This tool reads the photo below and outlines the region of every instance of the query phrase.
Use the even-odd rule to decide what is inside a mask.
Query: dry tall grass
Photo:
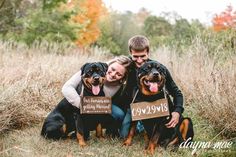
[[[95,50],[92,54],[85,54],[75,53],[76,50],[70,47],[64,52],[70,55],[57,55],[58,47],[54,46],[51,50],[51,53],[43,53],[48,50],[45,47],[49,45],[45,45],[37,48],[28,48],[23,45],[11,43],[0,43],[0,85],[0,133],[6,130],[17,128],[21,128],[24,126],[28,126],[40,122],[53,107],[62,99],[61,88],[64,82],[72,75],[79,70],[82,65],[86,62],[105,59],[106,55],[99,56]]]
[[[172,74],[179,86],[183,91],[185,98],[185,104],[190,106],[195,109],[195,113],[206,119],[213,125],[217,132],[219,132],[223,135],[230,137],[235,137],[236,135],[236,92],[236,56],[233,56],[227,60],[223,62],[212,58],[208,56],[207,51],[202,45],[196,45],[188,50],[186,54],[180,57],[178,57],[176,53],[167,49],[160,49],[154,54],[154,58],[155,58],[165,64],[172,72]],[[223,56],[224,52],[221,52]]]
[[[45,116],[62,98],[61,92],[61,88],[64,82],[74,73],[79,70],[82,64],[89,61],[108,60],[107,55],[100,54],[101,50],[88,54],[82,54],[78,52],[72,47],[51,46],[50,53],[43,53],[48,51],[48,45],[40,46],[35,45],[32,49],[20,44],[8,43],[0,43],[0,69],[1,73],[0,78],[0,132],[7,130],[31,125],[42,121]],[[206,51],[201,45],[196,45],[185,55],[179,58],[173,51],[166,49],[160,49],[153,54],[153,58],[158,60],[167,66],[170,70],[180,88],[182,89],[185,96],[186,105],[188,105],[195,109],[194,111],[204,118],[207,118],[218,130],[232,137],[236,130],[236,79],[236,56],[230,59],[223,64],[218,64],[216,60],[209,58]],[[64,55],[57,54],[59,49],[64,49]]]

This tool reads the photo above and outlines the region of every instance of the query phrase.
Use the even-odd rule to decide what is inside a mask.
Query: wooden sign
[[[80,109],[80,113],[83,114],[111,114],[111,98],[109,97],[99,97],[89,96],[86,96],[82,97],[82,99]]]
[[[145,119],[156,118],[158,117],[169,116],[169,109],[167,99],[160,99],[153,102],[140,102],[131,104],[132,120],[133,121]]]

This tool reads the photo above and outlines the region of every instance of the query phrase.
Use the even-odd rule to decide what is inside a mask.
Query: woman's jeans
[[[121,125],[119,133],[120,133],[120,137],[122,138],[126,138],[128,135],[131,123],[132,119],[131,121],[131,110],[129,109],[128,108],[126,113],[120,108],[116,105],[114,104],[112,104],[112,116],[115,120],[120,122]],[[142,125],[141,121],[139,121],[136,128],[138,132],[142,132],[144,129],[143,125]]]

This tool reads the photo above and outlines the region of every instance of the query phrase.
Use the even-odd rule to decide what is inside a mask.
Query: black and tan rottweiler
[[[169,145],[177,145],[186,140],[190,137],[192,139],[194,135],[192,122],[190,118],[186,118],[180,117],[179,124],[174,128],[168,128],[164,125],[169,122],[171,118],[171,114],[168,116],[148,119],[142,120],[145,130],[148,136],[148,144],[146,149],[149,153],[153,154],[156,146],[163,146],[165,149]],[[170,113],[173,111],[175,107],[168,93],[165,89],[166,77],[166,68],[161,64],[155,61],[149,61],[139,68],[137,73],[138,85],[137,94],[135,98],[134,97],[134,102],[144,102],[142,101],[151,102],[164,98],[168,99],[168,104]],[[127,139],[124,141],[124,145],[130,145],[136,129],[136,122],[134,121],[131,126]]]
[[[44,122],[41,133],[45,138],[56,139],[65,138],[69,136],[70,134],[74,132],[80,146],[86,146],[85,140],[89,137],[89,131],[96,129],[96,134],[98,137],[102,136],[102,128],[105,124],[110,119],[110,115],[98,114],[80,114],[80,109],[71,105],[64,97],[59,103],[51,113],[47,117]],[[93,63],[87,63],[81,67],[82,76],[81,81],[76,91],[79,95],[81,94],[84,96],[105,96],[103,90],[103,86],[107,69],[107,64],[99,62]]]

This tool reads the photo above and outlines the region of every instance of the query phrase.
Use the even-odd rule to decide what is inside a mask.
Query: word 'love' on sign
[[[158,117],[169,116],[169,109],[167,99],[160,99],[153,102],[140,102],[131,104],[132,120],[133,121],[145,119],[156,118]]]
[[[109,97],[99,97],[89,96],[86,96],[82,97],[82,99],[80,109],[80,113],[83,114],[111,114],[111,98]]]

